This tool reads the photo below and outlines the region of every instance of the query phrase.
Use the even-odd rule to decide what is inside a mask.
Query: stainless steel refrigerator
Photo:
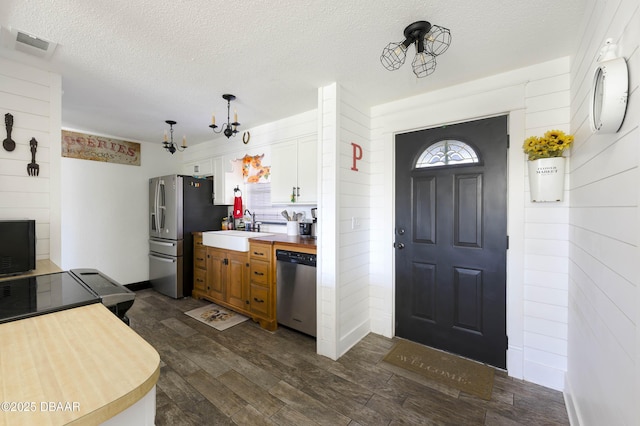
[[[203,231],[220,230],[222,218],[228,215],[228,206],[213,205],[213,178],[203,179],[177,175],[168,175],[149,179],[149,202],[150,210],[149,233],[149,277],[152,288],[161,293],[174,298],[190,296],[193,288],[193,239],[192,232]]]

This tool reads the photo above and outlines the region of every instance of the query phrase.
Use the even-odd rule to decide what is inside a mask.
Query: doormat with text
[[[428,379],[434,380],[451,387],[476,396],[485,400],[491,399],[495,371],[492,367],[454,355],[427,347],[419,344],[407,341],[399,341],[384,358],[383,361],[418,374]]]
[[[220,331],[222,331],[248,320],[248,318],[235,312],[223,308],[215,304],[211,304],[184,313],[195,319]]]

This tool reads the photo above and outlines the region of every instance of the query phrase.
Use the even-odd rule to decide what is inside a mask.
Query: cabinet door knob
[[[254,301],[258,303],[264,303],[264,300],[260,299],[254,297]]]

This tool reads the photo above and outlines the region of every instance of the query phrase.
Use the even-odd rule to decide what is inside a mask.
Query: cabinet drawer
[[[250,279],[252,283],[258,284],[266,286],[269,284],[269,263],[262,261],[251,260]]]
[[[257,285],[252,284],[250,292],[250,305],[252,313],[266,317],[270,316],[269,315],[269,300],[270,292],[268,288]]]
[[[203,291],[204,293],[206,286],[206,270],[202,269],[196,269],[198,268],[194,269],[194,287],[196,290]]]
[[[194,251],[194,266],[195,268],[206,269],[206,250],[203,248],[196,248]]]
[[[270,261],[271,257],[271,245],[267,245],[261,244],[251,243],[250,248],[250,254],[251,258],[256,259],[260,259],[266,261]]]

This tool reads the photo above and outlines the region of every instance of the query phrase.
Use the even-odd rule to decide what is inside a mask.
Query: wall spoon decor
[[[38,143],[36,139],[32,137],[30,141],[31,158],[31,162],[27,166],[28,175],[31,176],[38,176],[39,174],[39,166],[35,161],[35,157]]]
[[[13,118],[12,114],[8,113],[5,116],[5,124],[7,136],[3,142],[3,146],[6,151],[14,151],[16,144],[11,138],[12,129],[13,125]]]

